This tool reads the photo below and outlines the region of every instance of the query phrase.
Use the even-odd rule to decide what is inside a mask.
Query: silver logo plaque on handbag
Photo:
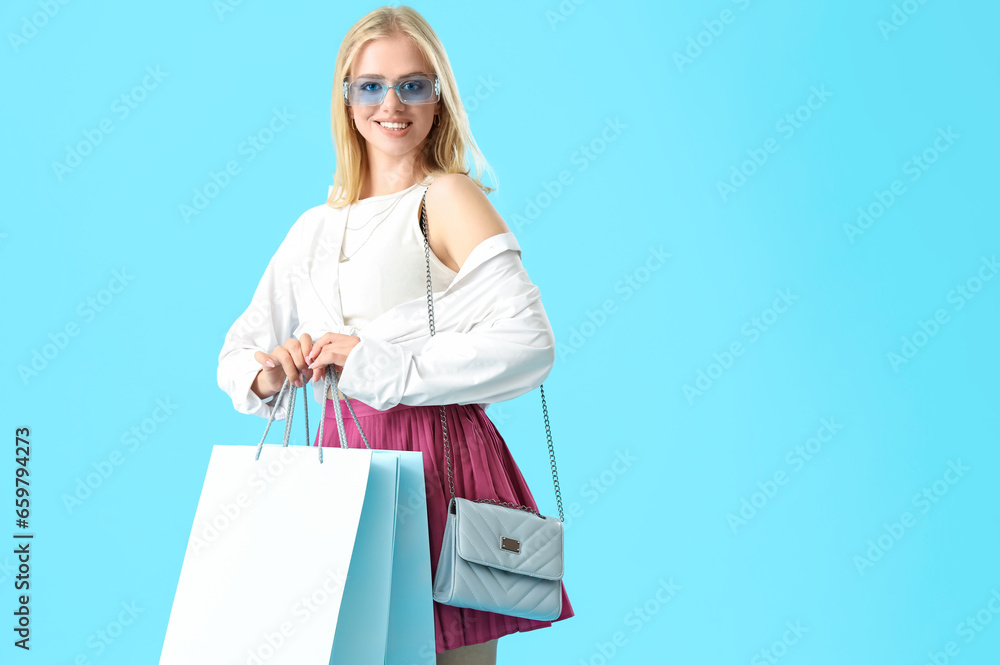
[[[456,497],[448,436],[445,406],[440,406],[440,413],[451,495],[442,545],[433,584],[433,599],[439,603],[543,621],[556,620],[562,612],[563,540],[563,511],[551,434],[543,387],[540,388],[551,466],[560,519],[544,516],[529,507],[517,506],[492,499],[468,499]],[[420,221],[427,265],[427,292],[430,335],[435,335],[428,237],[424,202],[422,198]]]

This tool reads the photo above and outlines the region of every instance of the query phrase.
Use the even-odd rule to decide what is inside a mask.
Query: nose
[[[403,102],[400,99],[395,88],[389,88],[386,92],[382,106],[385,106],[389,108],[395,108],[404,106]]]

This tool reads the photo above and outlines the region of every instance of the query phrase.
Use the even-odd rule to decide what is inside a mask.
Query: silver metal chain
[[[435,327],[430,262],[430,252],[426,216],[425,199],[427,190],[425,189],[420,206],[420,224],[424,242],[427,271],[426,279],[429,325],[431,337],[436,334]],[[543,386],[540,386],[543,413],[554,486],[560,521],[564,521],[564,516],[549,420]],[[447,465],[449,486],[451,498],[455,499],[454,481],[447,427],[446,406],[440,405],[440,414]],[[488,503],[523,510],[541,516],[537,510],[523,505],[517,505],[492,499],[476,499],[475,502]]]

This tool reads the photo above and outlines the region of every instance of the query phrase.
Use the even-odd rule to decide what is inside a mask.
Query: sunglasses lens
[[[434,94],[434,85],[432,80],[425,78],[418,78],[401,82],[399,89],[401,98],[404,103],[418,103],[430,101]]]
[[[354,106],[368,106],[381,104],[384,99],[388,86],[386,82],[379,79],[361,79],[348,83],[348,104]],[[408,104],[424,104],[438,102],[438,95],[435,89],[435,83],[433,79],[422,77],[400,81],[397,88],[399,97],[402,102]]]
[[[352,105],[374,105],[380,103],[384,95],[385,87],[380,81],[362,79],[349,83],[349,100]]]

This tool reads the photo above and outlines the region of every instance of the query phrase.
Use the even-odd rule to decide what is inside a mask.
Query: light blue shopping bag
[[[434,634],[429,543],[422,452],[373,450],[367,491],[338,621],[331,663],[383,663],[409,665],[418,661],[418,656],[434,650]],[[415,505],[414,497],[422,497],[421,505]]]

